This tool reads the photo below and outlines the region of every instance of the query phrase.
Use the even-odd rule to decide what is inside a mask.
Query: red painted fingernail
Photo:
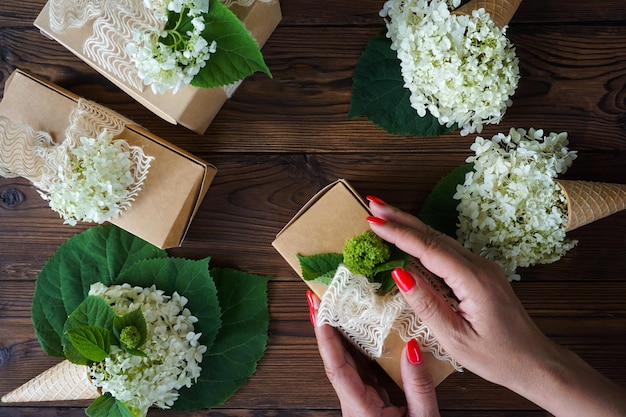
[[[369,223],[380,225],[383,225],[387,223],[387,221],[383,219],[373,216],[367,216],[366,219]]]
[[[412,339],[407,342],[406,346],[406,350],[407,358],[411,364],[420,364],[422,361],[422,355],[420,347],[416,339]]]
[[[407,271],[401,268],[395,268],[391,273],[392,277],[396,283],[399,289],[403,292],[407,292],[411,290],[415,285],[415,280],[411,274]]]
[[[376,204],[384,206],[388,204],[383,200],[375,196],[369,195],[365,197],[367,200]]]
[[[309,313],[309,315],[310,321],[313,327],[317,326],[316,325],[316,312],[314,308],[310,308]]]
[[[313,309],[315,305],[314,302],[313,296],[313,292],[311,290],[307,290],[306,292],[306,296],[307,302],[310,308]]]

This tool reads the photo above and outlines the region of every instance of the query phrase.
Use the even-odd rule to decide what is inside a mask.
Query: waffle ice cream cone
[[[94,399],[99,396],[97,389],[91,384],[86,366],[73,364],[67,360],[65,360],[40,374],[16,389],[8,393],[1,398],[1,402],[31,402]]]
[[[471,15],[473,10],[477,10],[483,7],[487,13],[489,13],[491,18],[498,27],[503,28],[508,24],[517,10],[522,0],[471,0],[453,11],[453,14],[464,14]]]
[[[566,231],[570,231],[579,227],[615,213],[622,210],[626,209],[626,184],[618,184],[584,181],[557,180],[567,199],[568,218]]]

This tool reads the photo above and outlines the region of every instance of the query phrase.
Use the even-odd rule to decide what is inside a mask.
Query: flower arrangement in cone
[[[423,136],[435,136],[459,129],[462,135],[481,131],[484,124],[498,124],[512,100],[519,78],[518,60],[512,45],[506,36],[506,27],[521,0],[491,0],[478,3],[471,1],[457,10],[461,0],[387,0],[380,13],[386,20],[386,29],[370,40],[355,69],[350,117],[365,116],[390,133]]]
[[[151,406],[181,410],[208,408],[224,403],[253,374],[266,346],[269,320],[266,289],[268,279],[232,269],[209,268],[209,258],[197,261],[170,257],[165,252],[111,224],[87,230],[64,243],[43,268],[37,281],[32,310],[33,321],[39,342],[46,353],[66,360],[1,398],[3,402],[42,401],[73,399],[95,399],[85,412],[91,417],[108,416],[143,417]]]
[[[437,185],[425,203],[420,214],[422,220],[441,231],[455,237],[472,251],[498,263],[511,280],[521,279],[516,268],[555,262],[576,245],[577,241],[566,238],[566,232],[626,208],[626,185],[557,179],[558,175],[565,173],[576,157],[576,152],[568,149],[567,133],[550,133],[546,136],[542,130],[511,129],[508,134],[499,133],[490,139],[477,137],[471,148],[475,154],[467,159],[468,164],[457,168]]]

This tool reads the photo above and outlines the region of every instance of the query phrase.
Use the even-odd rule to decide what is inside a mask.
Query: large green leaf
[[[32,309],[33,322],[38,339],[44,351],[53,356],[64,357],[61,339],[66,319],[86,297],[91,284],[99,281],[108,285],[126,268],[139,260],[167,256],[166,252],[113,225],[105,225],[89,229],[71,238],[63,244],[44,266],[37,279]]]
[[[456,191],[457,185],[464,183],[465,175],[474,168],[472,164],[464,164],[455,169],[437,183],[426,200],[420,211],[418,216],[422,221],[435,229],[456,239],[456,234],[458,219],[458,215],[457,208],[459,201],[452,198]]]
[[[257,362],[265,351],[268,336],[269,316],[267,297],[267,283],[269,278],[231,269],[217,268],[210,270],[217,288],[220,305],[223,313],[223,324],[212,347],[203,357],[201,378],[190,388],[180,390],[180,398],[174,404],[173,409],[188,410],[213,407],[223,403],[254,374]]]
[[[330,273],[334,274],[338,267],[343,261],[343,255],[336,253],[328,253],[324,254],[316,254],[308,256],[297,255],[302,271],[303,279],[308,281],[316,279],[321,276],[327,275]]]
[[[456,125],[448,128],[439,124],[436,118],[428,113],[421,118],[411,106],[409,100],[410,92],[404,86],[399,59],[391,48],[391,40],[386,37],[386,29],[370,39],[354,70],[351,106],[347,117],[365,116],[381,128],[391,133],[400,135],[431,136],[437,136],[457,129]]]
[[[90,417],[135,417],[129,409],[121,402],[117,400],[108,393],[99,397],[86,409],[85,414]]]
[[[217,49],[197,75],[193,79],[191,84],[197,87],[212,88],[231,84],[241,80],[257,71],[263,72],[271,77],[270,71],[263,59],[259,46],[250,33],[236,15],[232,12],[218,0],[210,0],[209,13],[205,15],[205,28],[202,35],[210,44],[213,40],[217,42]],[[190,21],[180,28],[182,33],[192,28]]]

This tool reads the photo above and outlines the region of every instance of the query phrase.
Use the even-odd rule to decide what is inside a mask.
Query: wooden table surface
[[[14,68],[27,70],[122,113],[158,135],[216,165],[219,170],[183,244],[169,253],[192,258],[211,256],[214,266],[230,266],[273,277],[269,285],[271,322],[268,349],[252,379],[225,404],[215,410],[180,413],[152,410],[151,416],[339,416],[338,401],[323,372],[309,320],[304,285],[271,245],[276,233],[317,190],[338,178],[347,178],[360,193],[376,195],[408,211],[416,212],[438,179],[465,160],[474,137],[461,137],[455,133],[437,138],[391,137],[363,118],[347,119],[354,67],[369,38],[381,29],[383,22],[377,15],[383,0],[331,1],[282,0],[283,19],[263,50],[274,79],[259,74],[248,78],[202,136],[160,120],[54,41],[44,38],[31,23],[44,5],[44,0],[5,0],[0,3],[0,89]],[[622,0],[525,0],[510,24],[508,35],[517,48],[522,77],[513,102],[500,126],[487,126],[483,137],[517,127],[569,132],[570,148],[580,153],[566,178],[626,183],[626,2]],[[570,233],[580,244],[558,263],[521,270],[522,280],[513,287],[543,332],[573,350],[604,374],[621,385],[626,385],[626,211]],[[58,361],[43,354],[34,335],[30,312],[35,280],[44,263],[66,239],[89,226],[64,226],[25,179],[0,179],[0,394],[5,394]],[[468,372],[451,375],[437,389],[442,416],[545,416],[545,412],[518,396]],[[0,405],[0,416],[82,416],[85,403],[69,403]],[[401,392],[381,374],[394,399],[401,401]],[[16,189],[24,195],[22,202],[10,199]]]

